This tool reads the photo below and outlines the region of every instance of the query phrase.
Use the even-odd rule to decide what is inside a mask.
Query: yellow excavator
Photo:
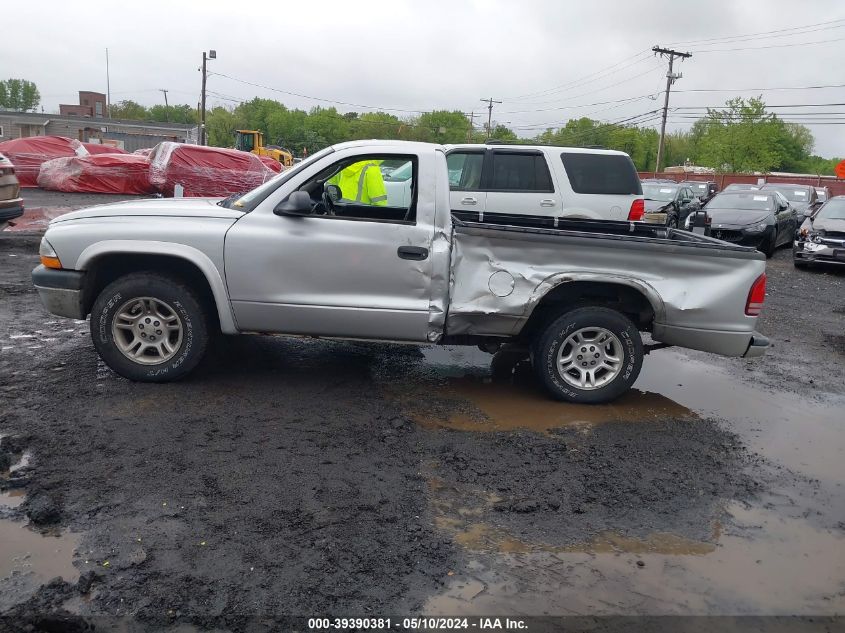
[[[293,165],[293,157],[291,153],[285,149],[274,146],[265,146],[263,142],[263,132],[256,130],[236,130],[235,149],[255,154],[259,156],[267,156],[279,162],[285,167],[289,167]]]

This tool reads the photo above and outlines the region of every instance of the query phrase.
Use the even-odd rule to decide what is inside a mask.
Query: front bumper
[[[737,227],[733,226],[727,227],[716,226],[711,228],[711,232],[710,236],[736,245],[747,246],[759,249],[762,245],[768,243],[774,232],[772,227],[768,227],[763,231],[752,232],[743,227]]]
[[[836,246],[829,244],[806,241],[800,241],[796,240],[793,247],[793,257],[796,262],[833,264],[834,265],[845,265],[845,242],[840,246]]]
[[[85,272],[66,270],[56,270],[40,265],[32,271],[33,283],[45,308],[53,314],[60,316],[83,320],[87,317],[83,301]]]

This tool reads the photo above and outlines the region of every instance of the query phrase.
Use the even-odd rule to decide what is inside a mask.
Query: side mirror
[[[324,187],[324,191],[332,202],[336,203],[340,201],[342,197],[342,193],[340,187],[334,184],[325,184]]]
[[[274,209],[274,214],[279,215],[302,216],[307,216],[313,214],[313,204],[310,195],[304,191],[294,191],[284,200],[277,205]]]

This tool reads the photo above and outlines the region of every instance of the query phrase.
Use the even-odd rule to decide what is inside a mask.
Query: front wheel
[[[139,272],[122,277],[108,285],[97,298],[92,308],[90,326],[93,343],[104,362],[117,373],[131,380],[146,382],[164,382],[179,379],[195,368],[204,355],[208,338],[207,316],[196,294],[178,280],[152,272]]]
[[[631,387],[639,375],[644,355],[641,337],[634,323],[624,315],[614,310],[601,307],[584,307],[567,312],[549,324],[536,340],[533,351],[533,360],[535,372],[552,396],[560,400],[590,404],[608,402],[618,397]]]

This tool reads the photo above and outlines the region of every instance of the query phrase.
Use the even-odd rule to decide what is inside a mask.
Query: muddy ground
[[[845,272],[793,270],[788,249],[769,262],[769,292],[759,329],[775,343],[769,354],[755,362],[666,349],[648,356],[635,390],[612,405],[590,407],[553,403],[543,395],[526,365],[468,348],[415,347],[254,337],[222,338],[197,372],[177,385],[134,384],[118,377],[97,360],[84,323],[59,319],[43,312],[28,276],[36,261],[38,236],[5,232],[0,234],[0,466],[4,472],[0,510],[0,625],[70,631],[82,621],[104,629],[120,621],[125,630],[273,630],[273,619],[283,616],[519,615],[524,616],[836,616],[845,612],[845,430],[842,417],[845,340]]]

